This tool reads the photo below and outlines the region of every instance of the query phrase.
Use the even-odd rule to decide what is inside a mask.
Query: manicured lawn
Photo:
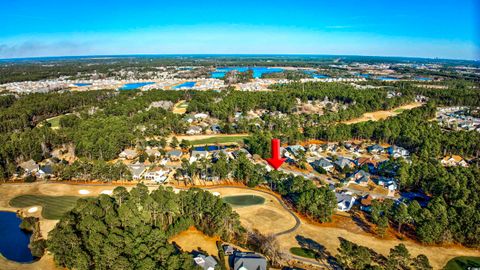
[[[190,105],[186,102],[184,102],[180,104],[177,106],[180,108],[188,108],[188,105]]]
[[[295,255],[307,258],[312,258],[313,260],[316,256],[315,252],[309,249],[305,248],[296,247],[292,247],[291,249],[290,247],[290,252]]]
[[[54,129],[60,128],[59,119],[60,121],[60,118],[64,115],[60,115],[46,120],[47,122],[51,124],[51,128]]]
[[[47,219],[51,219],[53,220],[60,219],[62,215],[73,208],[80,197],[72,196],[57,196],[35,195],[22,195],[14,198],[9,202],[11,206],[21,208],[33,206],[42,206],[42,216]]]
[[[242,142],[244,138],[248,137],[248,135],[240,135],[238,136],[220,136],[203,139],[189,141],[193,145],[203,145],[207,144],[224,143],[235,143]]]
[[[406,110],[402,108],[401,109],[397,109],[393,111],[396,113],[398,113],[398,114],[403,112],[404,111]]]
[[[461,256],[463,257],[457,257],[450,260],[444,268],[446,270],[462,270],[467,269],[480,268],[480,257],[465,257]]]

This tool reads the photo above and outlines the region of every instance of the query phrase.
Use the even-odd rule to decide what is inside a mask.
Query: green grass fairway
[[[60,219],[62,215],[73,208],[80,197],[72,196],[57,196],[35,195],[22,195],[14,198],[9,202],[11,206],[21,208],[35,206],[42,206],[42,215],[44,218],[53,220]]]
[[[244,139],[249,136],[247,135],[240,135],[236,136],[218,136],[205,139],[197,140],[193,140],[189,142],[193,145],[200,145],[211,144],[222,143],[220,144],[227,143],[236,143],[243,142],[243,138]]]
[[[309,249],[297,247],[292,247],[291,249],[290,247],[290,252],[295,255],[303,257],[308,258],[314,259],[316,256],[315,252]]]
[[[393,113],[398,113],[398,114],[403,112],[404,111],[406,110],[404,109],[397,109],[393,111],[395,112]]]
[[[262,204],[265,202],[265,198],[261,197],[262,196],[250,195],[237,195],[233,196],[229,196],[223,197],[225,201],[233,206],[248,206]]]
[[[467,269],[480,268],[480,257],[467,257],[461,256],[463,257],[457,257],[450,260],[444,268],[446,270],[462,270]]]

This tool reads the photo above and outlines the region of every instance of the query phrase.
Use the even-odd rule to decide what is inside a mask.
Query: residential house
[[[190,135],[194,135],[201,134],[203,130],[202,127],[198,126],[191,126],[186,132],[186,134]]]
[[[235,252],[233,256],[234,256],[233,261],[234,270],[266,270],[267,268],[267,260],[262,256],[254,253],[242,252]]]
[[[337,210],[342,211],[348,211],[351,209],[355,202],[355,198],[352,194],[348,193],[341,193],[335,192],[335,194],[337,201]]]
[[[447,156],[442,159],[441,162],[442,165],[450,167],[451,166],[457,166],[468,167],[468,163],[460,156],[456,155],[450,155],[452,156]]]
[[[161,154],[159,150],[158,149],[148,148],[145,151],[145,153],[149,156],[153,156],[157,158],[161,156]]]
[[[183,153],[181,152],[183,151],[177,150],[172,150],[167,152],[167,156],[169,157],[171,161],[176,161],[180,160],[181,157]]]
[[[37,173],[39,177],[43,177],[48,176],[53,174],[53,167],[50,165],[45,165],[40,167]]]
[[[347,158],[342,157],[338,157],[334,164],[340,168],[343,169],[346,167],[353,168],[355,165],[355,163],[351,160]]]
[[[240,149],[233,152],[232,155],[233,153],[234,158],[238,158],[242,152],[243,153],[244,153],[246,157],[250,159],[251,157],[252,159],[252,155],[249,152],[249,151],[244,148],[240,148]]]
[[[120,153],[119,156],[120,158],[124,158],[125,160],[125,158],[131,160],[137,157],[138,155],[136,150],[130,149],[126,149]]]
[[[293,145],[291,146],[287,146],[289,147],[285,148],[295,156],[298,156],[302,150],[305,154],[305,150],[306,151],[304,147],[300,145]]]
[[[324,158],[321,158],[309,164],[313,167],[313,168],[317,170],[320,168],[321,168],[326,171],[330,171],[334,168],[334,164],[330,161]]]
[[[208,114],[202,113],[198,113],[194,115],[194,118],[197,120],[202,120],[208,118]]]
[[[209,156],[209,152],[207,151],[203,151],[193,150],[191,153],[190,160],[189,158],[190,163],[192,163],[203,158],[207,158]]]
[[[30,160],[20,163],[19,166],[20,167],[24,170],[25,174],[29,174],[36,173],[38,172],[40,168],[39,166],[34,160],[30,159]]]
[[[219,133],[221,132],[221,128],[218,124],[214,124],[209,128],[211,129],[213,133]]]
[[[223,153],[227,159],[228,160],[234,159],[232,152],[230,152],[225,149],[220,149],[222,150],[217,150],[213,152],[212,157],[213,160],[215,161],[219,159],[220,157],[220,153]]]
[[[387,153],[395,158],[404,157],[408,157],[410,153],[409,152],[409,151],[402,147],[399,147],[394,145],[387,148]]]
[[[146,166],[145,165],[140,163],[135,163],[137,164],[132,164],[128,165],[128,167],[132,175],[132,179],[134,180],[138,180],[142,179],[143,175],[144,174],[146,170]]]
[[[203,269],[206,270],[214,270],[216,265],[217,265],[217,261],[211,256],[208,256],[208,257],[202,254],[200,254],[196,257],[194,258],[194,262]]]
[[[362,186],[367,186],[368,182],[371,178],[371,174],[362,170],[358,170],[358,171],[351,175],[347,178],[348,183],[352,183],[352,182]]]
[[[388,195],[386,196],[393,197],[394,197],[395,193],[398,188],[398,185],[396,180],[392,178],[391,178],[380,177],[375,180],[376,184],[381,186],[387,189],[388,191]]]
[[[223,245],[223,250],[225,255],[229,256],[234,254],[235,250],[236,251],[234,247],[230,245]]]
[[[367,151],[370,153],[375,154],[380,154],[384,152],[386,150],[383,147],[377,144],[367,147]]]
[[[155,168],[154,168],[145,173],[144,177],[146,180],[150,180],[154,181],[158,183],[164,183],[167,179],[168,175],[168,171],[158,167],[157,167]]]

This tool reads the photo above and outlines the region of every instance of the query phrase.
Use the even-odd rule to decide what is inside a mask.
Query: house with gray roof
[[[351,168],[355,166],[354,162],[351,160],[347,158],[342,157],[338,157],[334,164],[342,169],[346,168],[344,167],[349,167]]]
[[[28,174],[35,173],[39,171],[39,166],[34,160],[30,159],[30,160],[20,163],[19,166],[20,167],[23,169],[26,174]]]
[[[206,270],[214,270],[216,265],[217,265],[217,261],[211,256],[208,256],[208,257],[202,254],[199,254],[198,256],[194,258],[194,262],[203,269]]]
[[[347,178],[348,182],[353,182],[359,185],[366,186],[371,178],[371,174],[363,170],[359,170]]]
[[[141,179],[146,171],[147,169],[145,165],[140,163],[135,163],[137,164],[129,164],[128,167],[132,175],[132,179],[137,180]]]
[[[177,150],[172,150],[167,152],[167,156],[169,157],[171,161],[176,161],[180,160],[181,157],[183,153],[181,152],[183,151]]]
[[[305,152],[306,151],[304,147],[300,145],[291,145],[293,146],[288,146],[286,149],[293,154],[293,155],[298,156],[301,151]]]
[[[234,256],[233,261],[234,270],[266,270],[267,268],[267,261],[263,256],[253,253],[239,252],[235,252],[233,256]]]
[[[121,158],[125,158],[130,160],[136,158],[138,155],[136,150],[128,149],[126,149],[120,153],[119,156]]]
[[[332,170],[334,166],[332,162],[324,158],[321,158],[309,164],[313,167],[313,168],[318,170],[318,168],[321,168],[326,171],[330,171]]]
[[[384,152],[386,150],[383,147],[377,144],[367,147],[367,151],[370,153],[375,154],[379,154]]]
[[[352,207],[355,202],[355,197],[348,193],[339,193],[335,192],[335,196],[337,201],[337,210],[342,211],[349,211]]]

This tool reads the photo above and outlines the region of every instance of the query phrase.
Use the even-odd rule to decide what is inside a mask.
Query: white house
[[[168,170],[164,170],[160,168],[156,167],[158,168],[154,168],[145,173],[144,177],[146,180],[150,180],[154,181],[158,183],[163,183],[167,180],[168,176]]]
[[[355,197],[354,197],[349,193],[339,193],[335,192],[335,194],[337,201],[337,210],[342,211],[348,211],[351,209],[355,202]]]

